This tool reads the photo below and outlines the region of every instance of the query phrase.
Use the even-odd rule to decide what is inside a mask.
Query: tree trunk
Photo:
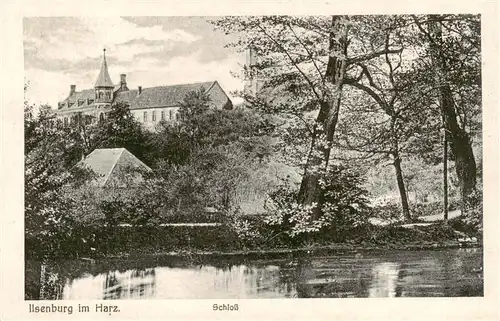
[[[392,145],[392,150],[394,158],[394,165],[397,183],[401,201],[403,216],[404,220],[407,222],[411,221],[411,215],[410,215],[408,199],[405,186],[402,170],[401,163],[401,159],[399,153],[399,145],[394,133],[393,132]]]
[[[411,217],[409,209],[408,199],[407,197],[401,166],[401,160],[398,155],[394,161],[394,165],[395,169],[397,182],[400,195],[403,214],[404,220],[408,222],[409,221],[411,221]]]
[[[475,160],[469,136],[465,130],[458,125],[454,102],[450,88],[447,84],[440,88],[442,105],[441,107],[445,120],[445,125],[447,137],[449,139],[450,147],[454,157],[457,176],[460,184],[462,207],[462,212],[464,212],[468,196],[475,190],[476,184],[476,178],[477,172]]]
[[[477,170],[470,139],[464,128],[461,128],[457,120],[457,115],[453,95],[450,87],[446,80],[446,61],[443,52],[443,44],[441,24],[439,23],[440,15],[430,15],[429,31],[433,40],[431,43],[431,52],[436,70],[436,78],[440,86],[440,93],[439,100],[445,129],[455,161],[456,172],[460,184],[462,207],[462,213],[464,213],[468,195],[475,190]]]
[[[316,121],[321,127],[314,130],[314,136],[311,143],[311,152],[307,160],[306,168],[304,172],[298,196],[299,203],[306,205],[317,203],[318,205],[313,212],[313,219],[318,218],[321,214],[321,206],[324,202],[323,193],[319,185],[320,172],[327,169],[331,151],[331,147],[339,114],[342,88],[345,76],[347,63],[347,27],[344,26],[342,31],[335,30],[339,27],[339,16],[333,16],[332,20],[329,49],[330,53],[324,82],[333,84],[333,90],[325,88],[325,100],[321,103],[319,112]],[[329,146],[325,147],[317,141],[325,139]],[[336,40],[337,32],[342,32],[339,42]]]
[[[443,159],[443,191],[444,193],[443,200],[444,220],[447,221],[448,219],[448,167],[448,146],[446,130],[444,130]]]

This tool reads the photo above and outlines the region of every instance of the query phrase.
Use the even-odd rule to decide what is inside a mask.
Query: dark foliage
[[[367,192],[361,187],[362,179],[361,174],[349,167],[334,165],[324,174],[320,181],[320,185],[323,191],[324,198],[319,219],[313,221],[309,214],[311,210],[298,204],[298,192],[285,185],[281,187],[270,195],[271,202],[269,206],[270,216],[266,219],[273,228],[275,234],[287,234],[291,244],[300,244],[321,239],[336,242],[344,241],[353,228],[366,224],[368,219]]]
[[[96,148],[124,148],[140,159],[149,163],[148,155],[149,151],[149,147],[147,143],[147,133],[142,127],[140,123],[133,116],[128,105],[124,103],[118,103],[113,105],[105,120],[96,125],[94,129],[95,133],[92,138],[93,143],[90,152]]]

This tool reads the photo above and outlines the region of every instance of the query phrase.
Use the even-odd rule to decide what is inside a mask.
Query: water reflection
[[[237,263],[192,265],[185,263],[178,266],[169,266],[165,264],[146,268],[114,269],[100,272],[92,271],[92,267],[80,266],[80,272],[71,268],[72,274],[50,264],[41,264],[40,273],[39,299],[126,299],[153,298],[157,299],[188,298],[311,298],[326,297],[330,298],[355,297],[418,297],[441,296],[481,296],[483,292],[482,267],[482,251],[447,250],[447,251],[404,251],[385,253],[374,253],[361,258],[351,255],[267,261],[263,260]],[[133,266],[132,262],[124,262],[125,266],[129,264]],[[32,274],[29,280],[36,278]]]
[[[106,274],[100,274],[96,276],[86,275],[81,278],[67,281],[64,287],[63,294],[63,299],[130,299],[155,297],[156,274],[155,269],[147,269],[141,271],[131,270],[121,273],[118,271],[113,271]]]
[[[399,264],[391,262],[385,262],[374,265],[372,269],[372,281],[369,288],[369,297],[394,297],[402,295],[397,292],[397,288],[399,276],[400,269],[399,268]]]
[[[251,267],[241,265],[228,268],[216,268],[212,266],[202,266],[195,268],[179,268],[159,267],[143,270],[129,270],[125,272],[114,271],[95,276],[87,275],[81,278],[66,283],[64,290],[64,299],[119,299],[152,298],[166,299],[177,298],[209,298],[213,297],[222,298],[285,297],[293,291],[289,284],[280,283],[280,268],[276,266],[268,266],[263,268]]]

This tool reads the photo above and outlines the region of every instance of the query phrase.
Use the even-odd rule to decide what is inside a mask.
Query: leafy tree
[[[42,256],[60,251],[64,241],[71,237],[74,232],[74,223],[71,213],[77,210],[72,199],[67,197],[64,191],[66,186],[81,184],[93,175],[89,171],[73,167],[72,155],[71,151],[75,149],[76,144],[73,139],[75,132],[70,128],[59,128],[50,115],[42,113],[35,117],[33,115],[33,106],[25,105],[24,132],[25,144],[25,236],[28,243],[27,252],[29,256]]]
[[[385,54],[366,63],[358,63],[354,70],[358,70],[357,76],[346,78],[345,83],[360,91],[361,95],[355,92],[345,91],[345,99],[346,111],[337,140],[336,146],[356,152],[356,157],[373,159],[377,162],[391,155],[393,159],[405,217],[409,220],[409,212],[401,161],[403,157],[412,157],[417,155],[428,161],[426,165],[429,171],[434,164],[441,162],[442,136],[441,132],[443,115],[440,100],[440,89],[442,85],[436,81],[439,73],[435,67],[433,55],[429,48],[429,37],[421,34],[424,30],[422,25],[429,24],[431,20],[425,19],[422,24],[416,17],[406,16],[398,16],[383,28],[386,46],[391,38],[403,48],[399,54]],[[477,48],[473,48],[467,55],[455,47],[455,52],[444,53],[455,64],[450,73],[460,72],[465,74],[465,81],[449,78],[455,99],[459,99],[464,103],[456,104],[458,117],[452,117],[476,129],[478,100],[472,98],[471,93],[477,93],[475,70],[479,71],[477,60]],[[445,25],[458,23],[463,29],[451,27],[457,34],[447,35],[449,51],[466,32],[470,37],[473,44],[476,35],[471,29],[471,22],[465,22],[469,27],[469,31],[461,24],[472,18],[467,16],[448,16],[441,22]],[[366,100],[363,95],[372,99],[373,103]]]
[[[180,114],[180,119],[175,122],[162,121],[156,126],[156,130],[149,138],[151,154],[151,158],[165,162],[171,166],[179,166],[187,163],[192,152],[206,148],[216,148],[234,143],[238,144],[247,151],[247,157],[263,159],[271,153],[269,137],[274,128],[272,121],[252,111],[239,108],[234,110],[222,110],[210,108],[210,97],[203,89],[190,92],[181,103]]]
[[[98,148],[125,148],[140,159],[149,163],[149,159],[146,159],[148,150],[147,139],[147,134],[145,130],[132,114],[129,107],[126,103],[117,103],[112,106],[104,121],[94,124],[91,130],[91,150]]]
[[[204,212],[208,206],[223,210],[238,206],[236,188],[247,179],[258,165],[262,165],[271,152],[269,135],[273,129],[272,121],[251,111],[243,109],[229,110],[218,110],[210,107],[210,99],[207,93],[202,89],[188,93],[181,103],[179,119],[174,122],[161,122],[156,126],[155,131],[147,133],[146,152],[145,158],[150,160],[153,170],[152,175],[141,188],[140,198],[149,199],[158,209],[157,214],[168,219],[183,213],[186,218],[190,215],[194,217]]]
[[[228,33],[238,33],[244,35],[233,45],[241,49],[251,47],[260,59],[252,64],[247,72],[250,77],[257,77],[262,80],[262,91],[254,97],[246,97],[253,105],[269,112],[288,115],[299,118],[305,125],[309,140],[304,159],[301,187],[297,196],[302,204],[322,203],[324,199],[319,184],[321,176],[327,170],[330,157],[331,145],[337,124],[341,102],[342,90],[347,72],[357,63],[367,61],[388,52],[399,52],[401,48],[393,47],[392,42],[387,49],[383,42],[377,41],[377,29],[384,21],[385,17],[350,17],[344,16],[316,17],[261,16],[263,17],[226,17],[213,22],[217,27]],[[315,207],[311,217],[320,217],[320,207]],[[367,47],[365,43],[371,43],[372,47]]]
[[[468,195],[475,194],[477,175],[477,167],[472,147],[471,128],[473,131],[480,121],[481,88],[480,79],[481,62],[480,57],[480,21],[478,16],[468,15],[430,15],[426,16],[413,16],[413,22],[420,32],[421,38],[425,39],[427,45],[425,54],[420,57],[418,64],[423,81],[432,84],[444,125],[446,135],[449,140],[458,179],[461,187],[462,211],[467,212]]]
[[[346,110],[335,145],[353,152],[366,159],[374,159],[376,163],[390,160],[394,167],[396,180],[400,196],[403,215],[405,220],[411,220],[409,204],[402,167],[402,159],[404,155],[421,152],[422,137],[429,140],[438,138],[440,124],[433,121],[433,117],[428,108],[421,108],[420,104],[415,105],[415,101],[409,98],[405,76],[409,69],[408,57],[412,48],[399,26],[406,20],[403,16],[388,20],[383,30],[383,34],[386,50],[391,42],[397,43],[403,49],[397,54],[386,53],[368,62],[360,62],[353,66],[353,72],[358,71],[356,77],[349,77],[345,79],[345,83],[353,88],[355,92],[347,91],[345,95]]]

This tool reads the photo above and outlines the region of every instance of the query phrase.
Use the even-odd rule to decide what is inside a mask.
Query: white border
[[[278,320],[282,319],[311,320],[488,320],[500,319],[498,312],[498,259],[499,252],[498,229],[499,225],[498,190],[499,177],[498,92],[499,53],[498,48],[498,10],[496,1],[448,1],[436,0],[414,1],[277,1],[175,1],[165,2],[95,1],[4,1],[0,1],[1,85],[1,133],[0,158],[1,162],[0,261],[1,267],[0,292],[0,320],[63,319],[94,319],[174,320],[241,319]],[[484,186],[485,264],[484,270],[485,298],[449,298],[344,299],[225,300],[184,300],[112,301],[120,306],[122,312],[111,316],[94,314],[52,315],[28,315],[28,303],[23,300],[24,285],[23,214],[23,120],[22,116],[24,73],[23,69],[22,16],[101,16],[113,15],[128,16],[196,15],[325,14],[368,14],[439,13],[478,13],[482,14],[483,78],[483,107]],[[239,302],[240,309],[238,313],[213,312],[211,308],[213,303]],[[87,303],[71,301],[66,303]]]

